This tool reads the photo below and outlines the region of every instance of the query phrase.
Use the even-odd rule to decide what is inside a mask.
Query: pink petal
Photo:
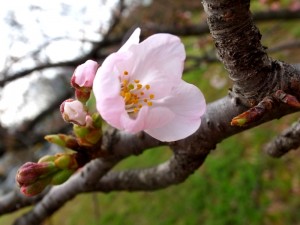
[[[162,126],[170,121],[174,117],[174,113],[167,108],[163,107],[152,107],[144,106],[139,112],[136,119],[130,118],[130,117],[127,113],[122,115],[121,120],[122,125],[124,130],[131,133],[136,133],[148,128],[153,128]]]
[[[146,129],[145,132],[149,134],[151,136],[161,141],[167,142],[176,141],[187,137],[195,132],[199,127],[201,123],[201,120],[188,120],[184,117],[178,116],[171,122],[161,127],[152,129]]]
[[[181,78],[184,64],[185,56],[185,50],[183,45],[178,37],[168,34],[156,34],[151,36],[144,41],[137,45],[132,45],[128,50],[133,53],[128,64],[134,65],[131,71],[132,79],[140,80],[144,84],[150,84],[153,92],[157,93],[157,97],[165,95],[170,92],[172,86],[179,82]]]
[[[199,88],[192,84],[190,84],[182,80],[177,87],[173,89],[169,97],[165,98],[164,105],[169,108],[178,115],[184,116],[192,118],[196,118],[198,119],[205,113],[206,109],[206,104],[204,96],[200,90],[199,89]]]
[[[204,113],[206,109],[206,105],[204,97],[200,90],[195,86],[182,81],[179,86],[173,89],[171,95],[165,99],[161,102],[157,102],[156,104],[160,104],[165,106],[169,108],[175,115],[173,119],[166,124],[160,127],[154,128],[149,128],[145,129],[145,132],[157,139],[163,141],[174,141],[182,139],[187,137],[195,132],[199,127],[201,123],[201,117]]]
[[[118,52],[124,52],[128,50],[130,46],[134,45],[139,43],[139,39],[141,30],[140,28],[136,28],[129,38],[125,43],[119,50]]]
[[[126,59],[126,55],[122,54],[118,54],[114,53],[107,57],[106,59],[98,70],[96,76],[94,80],[93,89],[96,100],[96,106],[98,111],[101,115],[104,120],[105,120],[113,126],[117,128],[122,129],[120,122],[120,115],[126,112],[125,109],[125,104],[124,100],[120,95],[120,83],[116,68],[115,69],[115,64],[122,61]]]

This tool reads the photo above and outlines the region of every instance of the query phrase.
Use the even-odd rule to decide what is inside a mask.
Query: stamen
[[[153,103],[151,100],[155,98],[155,96],[153,93],[149,94],[148,91],[151,88],[149,84],[144,85],[140,83],[140,80],[136,79],[131,81],[130,76],[126,79],[120,78],[121,87],[120,94],[123,98],[125,103],[125,109],[130,116],[134,114],[138,113],[143,106],[149,106],[149,107],[153,105]],[[122,75],[129,75],[128,71],[124,70]]]
[[[131,98],[131,93],[129,92],[127,92],[124,97],[125,102],[128,102]]]

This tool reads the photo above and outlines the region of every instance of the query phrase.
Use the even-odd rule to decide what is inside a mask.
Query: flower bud
[[[62,184],[63,183],[68,180],[70,176],[74,173],[74,170],[62,170],[58,172],[52,177],[51,184],[56,185]]]
[[[38,160],[38,163],[47,162],[54,162],[55,158],[55,156],[53,155],[46,155],[44,156]]]
[[[79,89],[83,88],[87,88],[91,89],[93,84],[94,79],[97,71],[99,67],[99,64],[96,62],[92,60],[88,60],[83,64],[79,65],[75,70],[72,76],[71,80],[71,84],[74,88]]]
[[[97,128],[87,127],[82,127],[75,125],[73,127],[74,134],[76,135],[78,144],[82,146],[85,146],[90,147],[94,145],[99,141],[102,136],[102,132],[101,129]]]
[[[102,119],[100,115],[98,114],[100,113],[94,113],[92,116],[93,125],[95,128],[99,128],[99,130],[102,126]]]
[[[76,140],[77,139],[70,135],[60,134],[56,134],[52,135],[47,135],[44,137],[48,142],[53,143],[62,147],[66,147],[72,149],[76,148],[78,145]]]
[[[28,185],[33,183],[37,181],[40,177],[44,177],[56,171],[57,170],[54,163],[52,162],[43,162],[39,163],[27,162],[21,167],[19,169],[16,176],[16,180],[19,186]]]
[[[86,110],[84,106],[80,101],[71,99],[68,99],[61,104],[60,109],[63,118],[66,122],[70,122],[78,125],[83,126],[86,124],[86,116],[88,115]]]
[[[60,169],[77,169],[78,167],[78,165],[76,159],[76,154],[56,154],[55,156],[56,158],[54,162],[56,167]]]
[[[37,180],[37,181],[31,184],[27,185],[23,185],[20,190],[24,195],[29,196],[29,197],[34,196],[40,193],[45,189],[48,184],[50,184],[51,179],[47,178],[45,178],[43,179]]]

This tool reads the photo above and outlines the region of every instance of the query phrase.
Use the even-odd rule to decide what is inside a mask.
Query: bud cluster
[[[43,156],[37,163],[31,162],[27,162],[21,167],[19,169],[16,176],[16,180],[21,190],[21,192],[27,196],[32,196],[36,195],[40,193],[45,189],[47,185],[56,185],[61,184],[67,180],[79,167],[76,158],[76,154],[57,154],[53,156],[51,155]]]
[[[95,76],[100,64],[96,62],[91,60],[87,60],[84,64],[79,65],[76,69],[71,79],[71,85],[75,88],[75,92],[76,100],[72,99],[65,100],[60,106],[60,110],[63,118],[66,122],[73,123],[74,125],[73,129],[75,134],[78,145],[88,147],[95,145],[100,139],[102,135],[101,130],[101,119],[99,114],[95,108],[95,101],[94,96],[92,93],[92,87]]]

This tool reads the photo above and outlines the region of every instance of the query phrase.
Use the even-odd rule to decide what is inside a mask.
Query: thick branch
[[[207,112],[202,121],[203,122],[200,128],[195,134],[184,140],[171,144],[170,146],[174,151],[174,156],[168,161],[152,168],[131,170],[118,172],[110,172],[101,179],[97,185],[87,191],[99,191],[103,192],[118,191],[151,191],[167,187],[171,185],[177,184],[182,182],[190,176],[204,161],[210,150],[214,149],[216,145],[224,139],[235,134],[251,128],[252,127],[236,127],[230,126],[230,119],[236,114],[246,109],[239,105],[236,105],[238,100],[233,97],[226,97],[213,103],[209,104]],[[267,115],[260,121],[251,125],[256,126],[267,121],[277,118],[292,112],[288,107],[283,107],[273,112],[273,114]]]

